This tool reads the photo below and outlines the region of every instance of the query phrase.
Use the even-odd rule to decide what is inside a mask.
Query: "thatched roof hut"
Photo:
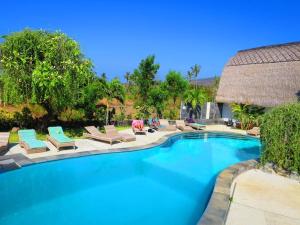
[[[229,61],[224,68],[221,78],[216,98],[217,102],[224,103],[234,103],[249,104],[267,107],[271,107],[286,103],[299,101],[300,95],[300,41],[291,43],[261,47],[240,51],[233,57]]]

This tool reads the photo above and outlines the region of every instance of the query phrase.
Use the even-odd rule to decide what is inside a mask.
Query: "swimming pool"
[[[260,145],[259,140],[247,137],[217,133],[195,133],[177,135],[170,138],[164,144],[144,150],[128,152],[105,154],[54,161],[27,166],[20,169],[0,174],[0,225],[62,225],[79,225],[114,224],[131,225],[135,224],[158,225],[162,224],[183,225],[196,224],[205,209],[213,188],[216,176],[225,168],[238,162],[259,157]]]

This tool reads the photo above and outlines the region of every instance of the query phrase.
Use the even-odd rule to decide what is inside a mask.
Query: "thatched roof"
[[[300,95],[300,42],[295,42],[284,44],[260,47],[237,52],[235,56],[231,58],[224,68],[222,74],[216,99],[218,102],[229,103],[234,103],[251,104],[260,106],[271,107],[286,103],[299,101]]]
[[[189,82],[193,85],[202,86],[212,86],[214,84],[217,77],[210,77],[208,78],[204,78],[200,79],[192,80]]]

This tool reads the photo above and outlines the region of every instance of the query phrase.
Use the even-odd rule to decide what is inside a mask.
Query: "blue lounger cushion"
[[[49,127],[48,130],[51,137],[57,141],[61,143],[64,143],[73,142],[73,140],[65,135],[63,131],[62,127],[58,126],[56,127]]]
[[[47,147],[45,143],[42,141],[37,139],[36,137],[36,133],[34,129],[29,129],[25,130],[19,130],[18,133],[20,140],[21,141],[26,143],[29,147],[30,148],[45,148]]]

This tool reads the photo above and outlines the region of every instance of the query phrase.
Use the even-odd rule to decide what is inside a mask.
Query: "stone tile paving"
[[[232,195],[232,189],[231,189],[234,178],[240,174],[248,170],[256,167],[258,162],[255,160],[249,160],[234,165],[224,170],[218,175],[214,189],[211,198],[205,211],[198,223],[198,225],[224,225],[226,221],[227,216],[230,205],[230,199]]]
[[[46,140],[45,142],[49,150],[46,152],[31,154],[27,154],[25,150],[18,145],[13,146],[7,153],[6,155],[17,154],[22,154],[26,156],[31,159],[36,159],[42,157],[46,157],[58,155],[74,154],[75,153],[93,151],[98,151],[98,153],[104,153],[111,152],[117,149],[135,148],[140,147],[144,147],[149,144],[153,144],[165,136],[176,133],[180,133],[180,131],[173,132],[163,132],[147,133],[147,135],[136,135],[137,140],[132,142],[127,142],[115,143],[112,145],[103,142],[87,139],[75,139],[76,147],[76,151],[71,148],[67,149],[63,149],[59,151],[50,143]],[[133,134],[131,129],[127,129],[129,130],[120,131],[126,133]]]
[[[235,187],[232,201],[228,215],[226,225],[279,225],[300,225],[300,184],[298,181],[290,179],[274,174],[266,173],[260,170],[250,170],[239,176],[235,180]]]

